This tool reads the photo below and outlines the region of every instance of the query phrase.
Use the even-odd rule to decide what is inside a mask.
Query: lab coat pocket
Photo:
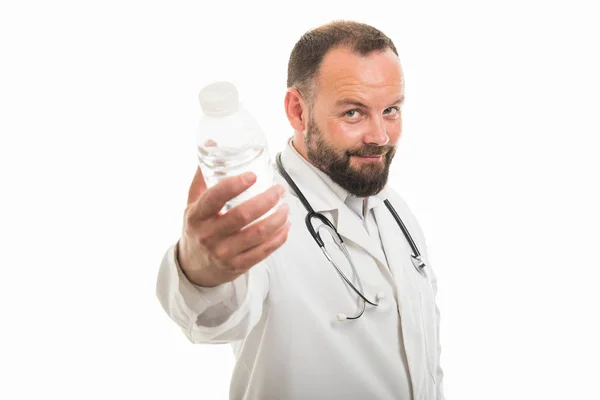
[[[428,370],[433,381],[435,383],[436,379],[437,359],[437,335],[435,303],[431,292],[426,289],[422,289],[420,293],[421,319],[422,323],[422,332],[424,339],[426,356],[427,358]]]

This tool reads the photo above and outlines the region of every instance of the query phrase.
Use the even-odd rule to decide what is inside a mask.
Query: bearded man
[[[404,81],[399,55],[391,39],[374,27],[353,21],[336,21],[306,32],[295,45],[289,58],[285,111],[294,133],[277,159],[277,185],[222,214],[224,203],[245,191],[257,180],[252,172],[228,178],[208,189],[199,167],[190,187],[181,238],[165,252],[158,275],[157,296],[166,312],[192,343],[231,343],[237,358],[230,386],[230,399],[411,399],[444,400],[440,362],[439,311],[436,303],[437,281],[428,259],[424,233],[403,199],[387,185],[389,169],[401,136]],[[202,385],[193,385],[193,390],[203,399]]]

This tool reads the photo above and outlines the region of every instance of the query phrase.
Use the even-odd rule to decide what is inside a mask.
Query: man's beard
[[[309,160],[318,168],[324,172],[336,183],[353,195],[359,197],[365,197],[377,194],[385,187],[388,179],[390,165],[396,151],[396,147],[391,145],[381,146],[364,146],[358,149],[344,150],[337,150],[326,143],[321,132],[312,117],[310,117],[305,138],[305,145]],[[362,156],[369,156],[382,155],[382,161],[362,164],[357,170],[349,164],[351,155]]]

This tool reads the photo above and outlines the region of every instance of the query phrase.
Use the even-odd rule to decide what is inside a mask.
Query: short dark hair
[[[314,94],[313,90],[316,83],[316,78],[323,59],[327,52],[334,48],[345,47],[357,54],[364,56],[376,51],[383,51],[390,48],[398,56],[397,50],[392,40],[381,31],[367,24],[354,21],[336,20],[311,30],[303,34],[292,49],[288,64],[287,88],[296,87],[311,103]]]

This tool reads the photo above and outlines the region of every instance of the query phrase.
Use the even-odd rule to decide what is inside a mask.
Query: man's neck
[[[291,141],[292,148],[293,147],[296,151],[296,152],[305,158],[298,148],[298,147],[295,142],[296,138],[295,136],[294,136]]]

